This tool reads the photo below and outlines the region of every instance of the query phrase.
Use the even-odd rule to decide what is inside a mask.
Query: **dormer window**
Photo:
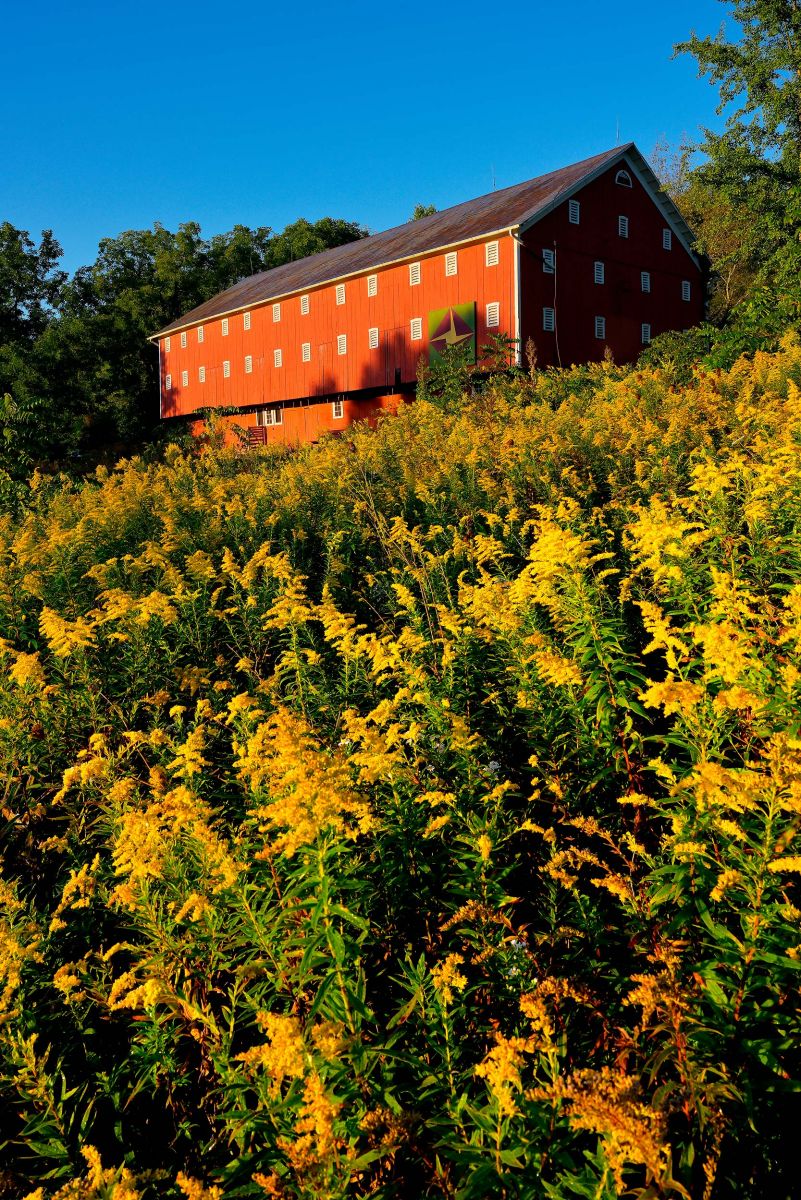
[[[630,188],[632,188],[633,185],[631,176],[627,170],[621,169],[617,173],[615,177],[615,183],[619,186]]]

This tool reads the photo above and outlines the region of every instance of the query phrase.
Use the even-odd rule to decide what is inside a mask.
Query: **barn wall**
[[[294,403],[282,407],[282,425],[264,427],[264,444],[294,446],[318,441],[324,434],[337,434],[361,420],[373,426],[382,412],[394,414],[407,397],[394,393],[367,398],[344,398],[342,419],[333,416],[333,403],[325,399]],[[219,419],[224,444],[233,446],[243,444],[248,430],[257,430],[254,413],[229,415],[221,412]],[[203,436],[206,427],[204,421],[193,421],[190,426],[195,436]]]

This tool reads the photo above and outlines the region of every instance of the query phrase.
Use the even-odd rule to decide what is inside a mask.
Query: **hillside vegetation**
[[[789,335],[780,351],[677,382],[670,368],[595,368],[497,378],[455,406],[424,396],[393,419],[296,453],[170,452],[160,465],[129,461],[80,483],[41,477],[0,522],[0,629],[6,669],[0,687],[0,751],[5,767],[0,935],[0,1195],[67,1200],[250,1197],[777,1197],[794,1195],[801,1021],[799,643],[801,636],[801,344]]]

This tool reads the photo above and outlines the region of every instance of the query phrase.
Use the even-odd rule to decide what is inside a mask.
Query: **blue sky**
[[[716,33],[728,10],[717,0],[679,0],[659,7],[623,0],[613,7],[590,4],[455,3],[418,5],[223,2],[55,3],[44,1],[29,20],[22,5],[5,5],[0,60],[0,217],[37,235],[50,226],[64,247],[68,270],[94,259],[99,239],[127,229],[199,220],[206,236],[242,224],[281,227],[300,216],[353,218],[377,230],[405,221],[418,201],[445,207],[491,190],[511,184],[614,146],[618,120],[621,141],[634,140],[647,156],[660,136],[675,142],[704,124],[717,126],[715,93],[688,57],[671,61],[672,44],[691,32]]]

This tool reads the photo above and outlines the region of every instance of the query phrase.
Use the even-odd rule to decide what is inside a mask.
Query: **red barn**
[[[464,343],[474,356],[498,333],[513,339],[520,357],[529,341],[535,345],[538,365],[563,365],[600,359],[608,346],[617,361],[630,361],[660,332],[689,327],[704,318],[704,262],[693,248],[691,232],[635,145],[629,144],[521,184],[503,189],[410,223],[252,276],[199,306],[158,333],[162,418],[187,417],[207,408],[224,409],[226,426],[248,429],[251,441],[313,441],[324,431],[339,430],[413,392],[420,358],[431,361],[449,344]]]

